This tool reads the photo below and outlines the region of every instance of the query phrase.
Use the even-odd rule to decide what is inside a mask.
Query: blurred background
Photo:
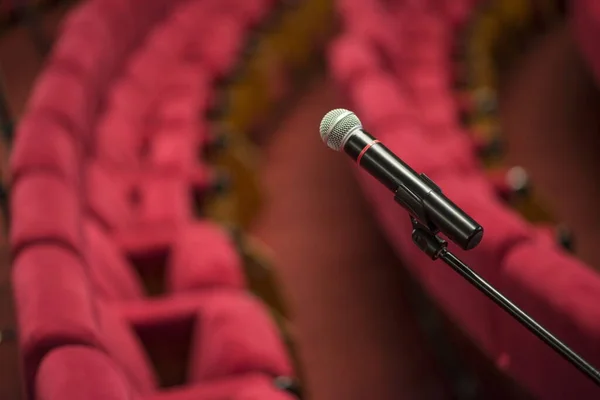
[[[426,173],[455,202],[485,227],[481,246],[467,252],[450,246],[461,259],[593,364],[600,367],[600,259],[596,248],[600,232],[599,144],[600,6],[593,0],[105,0],[67,1],[0,0],[0,86],[2,243],[0,277],[0,399],[195,399],[278,400],[302,398],[335,400],[440,399],[593,399],[600,395],[597,387],[442,263],[429,260],[412,244],[410,220],[386,189],[340,154],[327,149],[318,135],[319,121],[333,108],[354,110],[366,128],[418,172]]]

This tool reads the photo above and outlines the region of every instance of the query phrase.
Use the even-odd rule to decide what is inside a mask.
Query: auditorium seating
[[[234,166],[236,175],[252,177],[253,161],[238,151],[249,129],[227,131],[226,148],[208,158],[206,154],[219,149],[224,122],[253,105],[251,100],[223,110],[218,121],[209,117],[249,57],[246,38],[281,12],[279,3],[268,0],[188,1],[90,0],[79,3],[62,23],[58,39],[38,80],[16,133],[10,165],[11,205],[10,249],[13,259],[12,276],[26,395],[33,399],[249,399],[259,400],[292,399],[294,395],[278,388],[275,378],[295,375],[280,332],[268,306],[248,290],[244,260],[233,232],[217,218],[205,218],[204,199],[219,196],[221,170]],[[233,188],[240,204],[254,195],[251,189],[240,187]],[[297,26],[311,15],[285,16]],[[251,70],[247,75],[256,82],[259,71]],[[316,9],[324,2],[310,1],[306,5]],[[233,227],[244,223],[234,212]],[[266,58],[278,54],[272,46]],[[311,56],[305,43],[304,58]],[[306,31],[317,37],[318,29]]]
[[[256,298],[234,228],[245,228],[262,205],[256,174],[256,140],[268,117],[289,97],[293,76],[302,72],[332,29],[332,1],[281,2],[268,0],[86,0],[69,13],[16,131],[10,162],[12,276],[25,387],[28,398],[44,400],[104,399],[177,400],[193,399],[282,400],[296,398],[275,385],[276,377],[296,375],[276,321],[285,310],[270,297],[267,304]],[[452,200],[476,218],[486,229],[482,245],[469,252],[450,247],[464,261],[590,361],[599,366],[600,310],[595,306],[600,289],[600,276],[561,249],[554,236],[556,228],[544,217],[539,225],[526,221],[509,203],[517,188],[506,181],[506,169],[485,170],[481,156],[496,136],[462,124],[459,115],[468,105],[481,111],[494,99],[485,90],[463,102],[453,86],[460,68],[453,61],[456,43],[478,4],[475,0],[382,1],[337,0],[341,32],[328,46],[328,69],[349,108],[355,110],[367,129],[418,171],[430,176]],[[535,396],[543,399],[592,398],[600,394],[589,381],[447,267],[429,259],[412,244],[409,216],[392,202],[390,193],[361,171],[358,180],[393,248],[441,308],[496,365]],[[579,0],[573,8],[572,29],[595,75],[600,71],[594,44],[598,7],[590,0]],[[503,13],[524,21],[527,11],[504,3]],[[492,84],[494,78],[482,67],[478,81]],[[492,22],[482,42],[497,34]],[[487,115],[477,123],[490,123]]]
[[[341,33],[330,45],[328,60],[330,73],[343,94],[347,107],[356,112],[366,128],[419,172],[423,172],[435,181],[449,197],[485,227],[484,241],[469,253],[450,245],[455,254],[596,366],[600,365],[600,353],[594,344],[600,336],[600,311],[596,305],[600,290],[600,277],[591,269],[565,253],[551,233],[555,229],[547,224],[533,225],[510,208],[506,200],[511,189],[498,175],[507,171],[495,170],[489,175],[478,157],[483,149],[482,138],[473,133],[459,121],[461,105],[453,87],[457,71],[453,66],[454,46],[460,32],[476,5],[474,1],[394,2],[339,0],[337,4],[343,27]],[[600,392],[589,380],[445,265],[429,260],[411,241],[411,222],[405,212],[393,202],[389,192],[365,172],[358,172],[362,186],[376,216],[394,248],[437,303],[499,369],[503,370],[537,398],[549,399],[598,397]],[[594,8],[590,2],[576,2],[573,24],[592,66],[596,73],[593,26]],[[514,12],[522,20],[527,12],[504,2],[504,13]]]

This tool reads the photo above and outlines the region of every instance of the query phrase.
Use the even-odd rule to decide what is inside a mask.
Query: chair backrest
[[[18,255],[13,264],[12,279],[19,336],[25,385],[28,393],[34,392],[33,383],[40,362],[47,353],[56,348],[67,345],[82,345],[99,348],[101,344],[99,337],[93,295],[82,259],[71,251],[52,244],[29,246]]]
[[[139,397],[128,383],[126,378],[120,369],[111,358],[99,350],[83,346],[65,346],[49,353],[42,361],[36,379],[36,390],[35,399],[40,400],[137,400]]]

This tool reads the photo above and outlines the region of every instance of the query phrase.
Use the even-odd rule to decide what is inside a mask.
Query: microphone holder
[[[493,287],[485,280],[448,250],[446,241],[437,235],[438,231],[431,225],[427,227],[411,216],[413,228],[412,237],[414,243],[433,260],[440,259],[504,310],[561,356],[583,373],[598,386],[600,386],[600,372],[522,310]]]

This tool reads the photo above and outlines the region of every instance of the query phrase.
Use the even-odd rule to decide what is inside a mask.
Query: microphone
[[[353,112],[343,109],[336,109],[327,113],[322,120],[320,126],[320,134],[323,141],[332,149],[336,151],[343,151],[351,157],[360,166],[368,172],[394,193],[394,200],[408,211],[411,216],[434,233],[440,232],[464,250],[471,250],[479,244],[483,236],[483,227],[446,197],[435,183],[424,174],[417,173],[380,142],[363,129],[361,122]]]

